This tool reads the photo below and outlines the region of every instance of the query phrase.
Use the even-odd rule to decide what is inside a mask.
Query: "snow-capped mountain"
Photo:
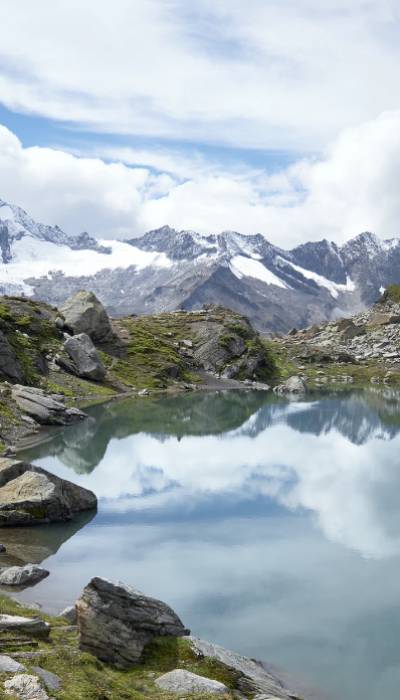
[[[300,327],[324,321],[337,315],[347,315],[358,311],[375,302],[384,286],[400,280],[400,239],[382,241],[371,233],[363,233],[340,247],[325,240],[306,243],[288,251],[272,245],[261,234],[243,235],[233,231],[210,235],[202,235],[193,231],[178,231],[166,226],[129,241],[98,240],[85,233],[70,237],[58,227],[38,224],[20,208],[0,200],[0,292],[32,295],[55,304],[60,303],[71,293],[83,287],[92,289],[114,314],[152,313],[164,310],[200,308],[204,303],[219,303],[245,313],[259,329],[285,331],[294,326]]]

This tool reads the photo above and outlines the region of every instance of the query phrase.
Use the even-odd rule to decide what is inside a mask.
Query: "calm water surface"
[[[331,700],[380,700],[399,696],[400,676],[400,397],[370,391],[292,403],[263,393],[233,392],[115,403],[93,409],[89,421],[53,434],[45,444],[24,452],[24,456],[57,474],[96,491],[100,511],[65,525],[3,530],[2,539],[9,549],[9,561],[43,561],[51,577],[20,595],[55,611],[72,602],[93,574],[119,579],[168,602],[196,634],[288,670]]]

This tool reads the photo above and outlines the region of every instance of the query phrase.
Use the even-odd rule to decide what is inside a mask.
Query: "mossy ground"
[[[38,665],[58,675],[62,680],[62,688],[57,692],[48,693],[58,700],[147,700],[151,698],[155,700],[172,700],[178,696],[158,689],[154,682],[157,677],[170,670],[181,668],[223,682],[231,691],[220,698],[233,699],[235,696],[234,689],[239,675],[218,661],[196,656],[188,639],[156,638],[146,649],[142,663],[129,671],[120,671],[103,664],[89,654],[81,652],[78,647],[77,632],[68,630],[66,621],[36,612],[34,614],[51,623],[52,629],[49,641],[39,641],[39,647],[34,649],[43,651],[43,656],[33,661],[21,659],[28,671],[33,673],[32,666]],[[5,596],[0,596],[0,613],[24,615],[32,617],[33,613],[31,609],[26,609]],[[10,700],[10,696],[5,694],[3,688],[4,681],[11,677],[10,674],[0,674],[0,699]],[[204,693],[193,695],[185,693],[183,697],[207,700],[216,697]],[[6,645],[1,652],[16,651],[15,647],[8,649]],[[1,641],[6,641],[7,635],[2,634]],[[30,647],[23,647],[24,652]]]

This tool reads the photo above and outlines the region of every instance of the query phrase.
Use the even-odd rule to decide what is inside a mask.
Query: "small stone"
[[[0,553],[5,553],[7,551],[5,545],[1,544],[0,545]]]
[[[3,684],[7,695],[11,695],[20,698],[20,700],[49,700],[49,697],[41,685],[38,678],[36,676],[25,674],[17,675]]]
[[[0,585],[17,586],[25,586],[34,585],[48,576],[50,572],[45,569],[34,564],[27,564],[23,566],[16,566],[0,569]]]
[[[26,671],[26,667],[14,659],[7,655],[0,654],[0,673],[15,673],[22,672]]]
[[[15,632],[32,636],[44,638],[48,637],[50,632],[50,625],[39,618],[29,618],[13,615],[0,614],[0,632]]]
[[[184,692],[193,693],[203,693],[221,695],[229,692],[229,689],[222,683],[193,673],[182,669],[176,669],[163,675],[156,679],[155,683],[158,687],[170,692],[179,694]]]
[[[149,391],[147,389],[143,389],[138,392],[138,396],[142,397],[147,396],[149,395]]]
[[[58,691],[61,687],[62,682],[59,676],[38,666],[34,666],[32,669],[43,681],[48,689]]]

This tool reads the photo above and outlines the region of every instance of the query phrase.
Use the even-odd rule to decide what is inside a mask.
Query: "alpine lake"
[[[400,395],[395,392],[372,390],[308,396],[297,402],[255,391],[201,392],[172,397],[120,400],[89,409],[90,417],[78,425],[47,432],[45,441],[17,455],[95,492],[99,500],[98,512],[76,518],[69,523],[2,530],[1,537],[7,548],[4,563],[43,563],[51,575],[38,585],[18,593],[20,599],[41,604],[48,612],[57,612],[74,601],[94,574],[120,580],[170,604],[195,635],[266,662],[287,679],[294,679],[309,700],[376,700],[398,697],[400,684]]]

